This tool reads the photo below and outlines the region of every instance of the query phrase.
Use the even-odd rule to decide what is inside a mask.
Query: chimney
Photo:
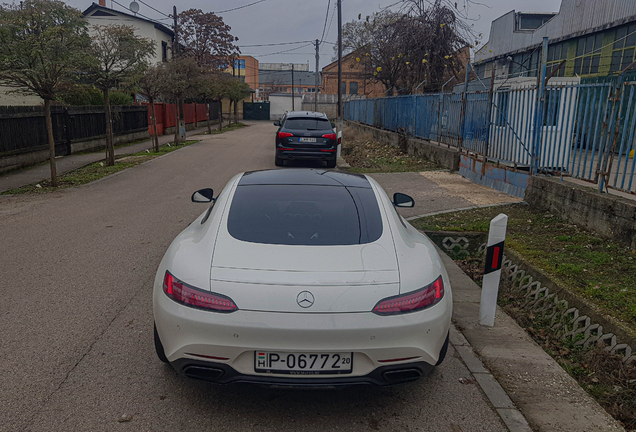
[[[103,7],[106,7],[106,0],[99,0],[99,5]]]

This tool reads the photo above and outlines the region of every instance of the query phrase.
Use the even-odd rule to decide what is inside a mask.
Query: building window
[[[531,51],[529,52],[515,55],[510,63],[509,68],[509,74],[516,76],[522,76],[526,77],[531,76],[536,76],[538,67],[539,56],[538,51]]]
[[[577,42],[577,49],[574,67],[574,73],[580,75],[598,74],[601,55],[601,49],[603,45],[603,33],[598,34],[580,38]]]
[[[496,111],[495,118],[495,126],[504,126],[508,125],[507,116],[509,101],[509,92],[507,89],[497,93]]]
[[[618,72],[623,70],[633,62],[636,45],[636,24],[633,24],[628,27],[627,26],[617,29],[613,49],[612,59],[610,67],[610,72]]]
[[[561,91],[555,88],[551,88],[547,87],[546,90],[546,101],[544,105],[543,120],[543,126],[557,126],[558,116],[560,107]]]
[[[244,70],[246,66],[245,65],[245,59],[236,59],[234,65],[235,65],[234,68],[237,69],[241,70],[242,69]]]
[[[349,94],[353,95],[357,95],[358,93],[358,82],[350,82],[349,87],[350,89]]]
[[[552,45],[548,47],[548,59],[547,64],[546,75],[550,75],[561,63],[561,62],[567,58],[567,54],[568,48],[566,44],[562,43]],[[565,65],[563,65],[554,76],[564,77],[565,73]]]
[[[341,81],[340,93],[342,94],[346,94],[346,83],[344,80],[342,83]]]
[[[162,55],[162,60],[163,62],[167,61],[167,47],[168,45],[166,41],[162,41],[161,43]]]

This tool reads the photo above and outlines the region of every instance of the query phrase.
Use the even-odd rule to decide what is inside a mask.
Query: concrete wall
[[[317,112],[325,113],[330,119],[337,119],[337,104],[329,103],[318,103]],[[302,111],[315,111],[315,106],[313,102],[302,102]]]
[[[636,250],[636,201],[634,201],[613,195],[601,194],[590,188],[576,185],[553,178],[535,176],[530,179],[526,194],[525,199],[532,207],[553,213],[573,223],[595,231],[601,236],[622,243]]]
[[[49,160],[49,148],[40,150],[21,153],[0,157],[0,173],[34,165]],[[71,153],[90,151],[96,151],[105,149],[106,143],[105,137],[102,138],[72,143],[71,144]],[[150,137],[148,130],[144,130],[121,135],[114,136],[114,145],[137,140]]]
[[[280,120],[286,111],[292,111],[292,98],[291,94],[289,95],[270,95],[269,99],[270,101],[270,120]],[[294,110],[302,110],[302,95],[298,94],[297,96],[293,96],[294,98]]]
[[[25,95],[17,93],[12,93],[16,89],[10,87],[0,86],[0,106],[30,106],[43,105],[43,100],[39,96],[31,95]]]
[[[376,141],[389,145],[402,147],[408,154],[427,159],[436,163],[442,167],[455,171],[459,171],[459,153],[453,148],[448,148],[429,141],[400,135],[396,133],[379,129],[365,125],[348,121],[345,121],[345,125],[352,128],[356,132],[371,134]]]

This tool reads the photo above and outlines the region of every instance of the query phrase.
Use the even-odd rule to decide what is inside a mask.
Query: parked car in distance
[[[153,287],[154,337],[157,356],[185,376],[222,384],[245,382],[268,386],[331,387],[365,384],[386,385],[413,381],[429,373],[446,356],[452,312],[452,295],[448,274],[433,244],[398,214],[394,207],[413,207],[413,198],[396,192],[391,200],[378,183],[368,176],[321,169],[295,169],[246,172],[235,176],[215,199],[212,189],[202,189],[192,194],[192,201],[212,204],[174,240],[159,265]]]
[[[306,160],[325,161],[328,168],[336,167],[338,139],[333,125],[324,113],[305,111],[293,111],[285,114],[281,120],[274,123],[278,128],[276,135],[276,143],[275,166],[283,166],[285,160]]]

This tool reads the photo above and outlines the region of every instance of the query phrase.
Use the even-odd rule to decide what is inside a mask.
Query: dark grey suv
[[[324,113],[304,111],[293,111],[285,114],[281,120],[274,123],[279,128],[276,135],[276,149],[275,162],[276,166],[282,166],[285,160],[308,160],[325,161],[328,168],[335,168],[338,140],[333,125]]]

